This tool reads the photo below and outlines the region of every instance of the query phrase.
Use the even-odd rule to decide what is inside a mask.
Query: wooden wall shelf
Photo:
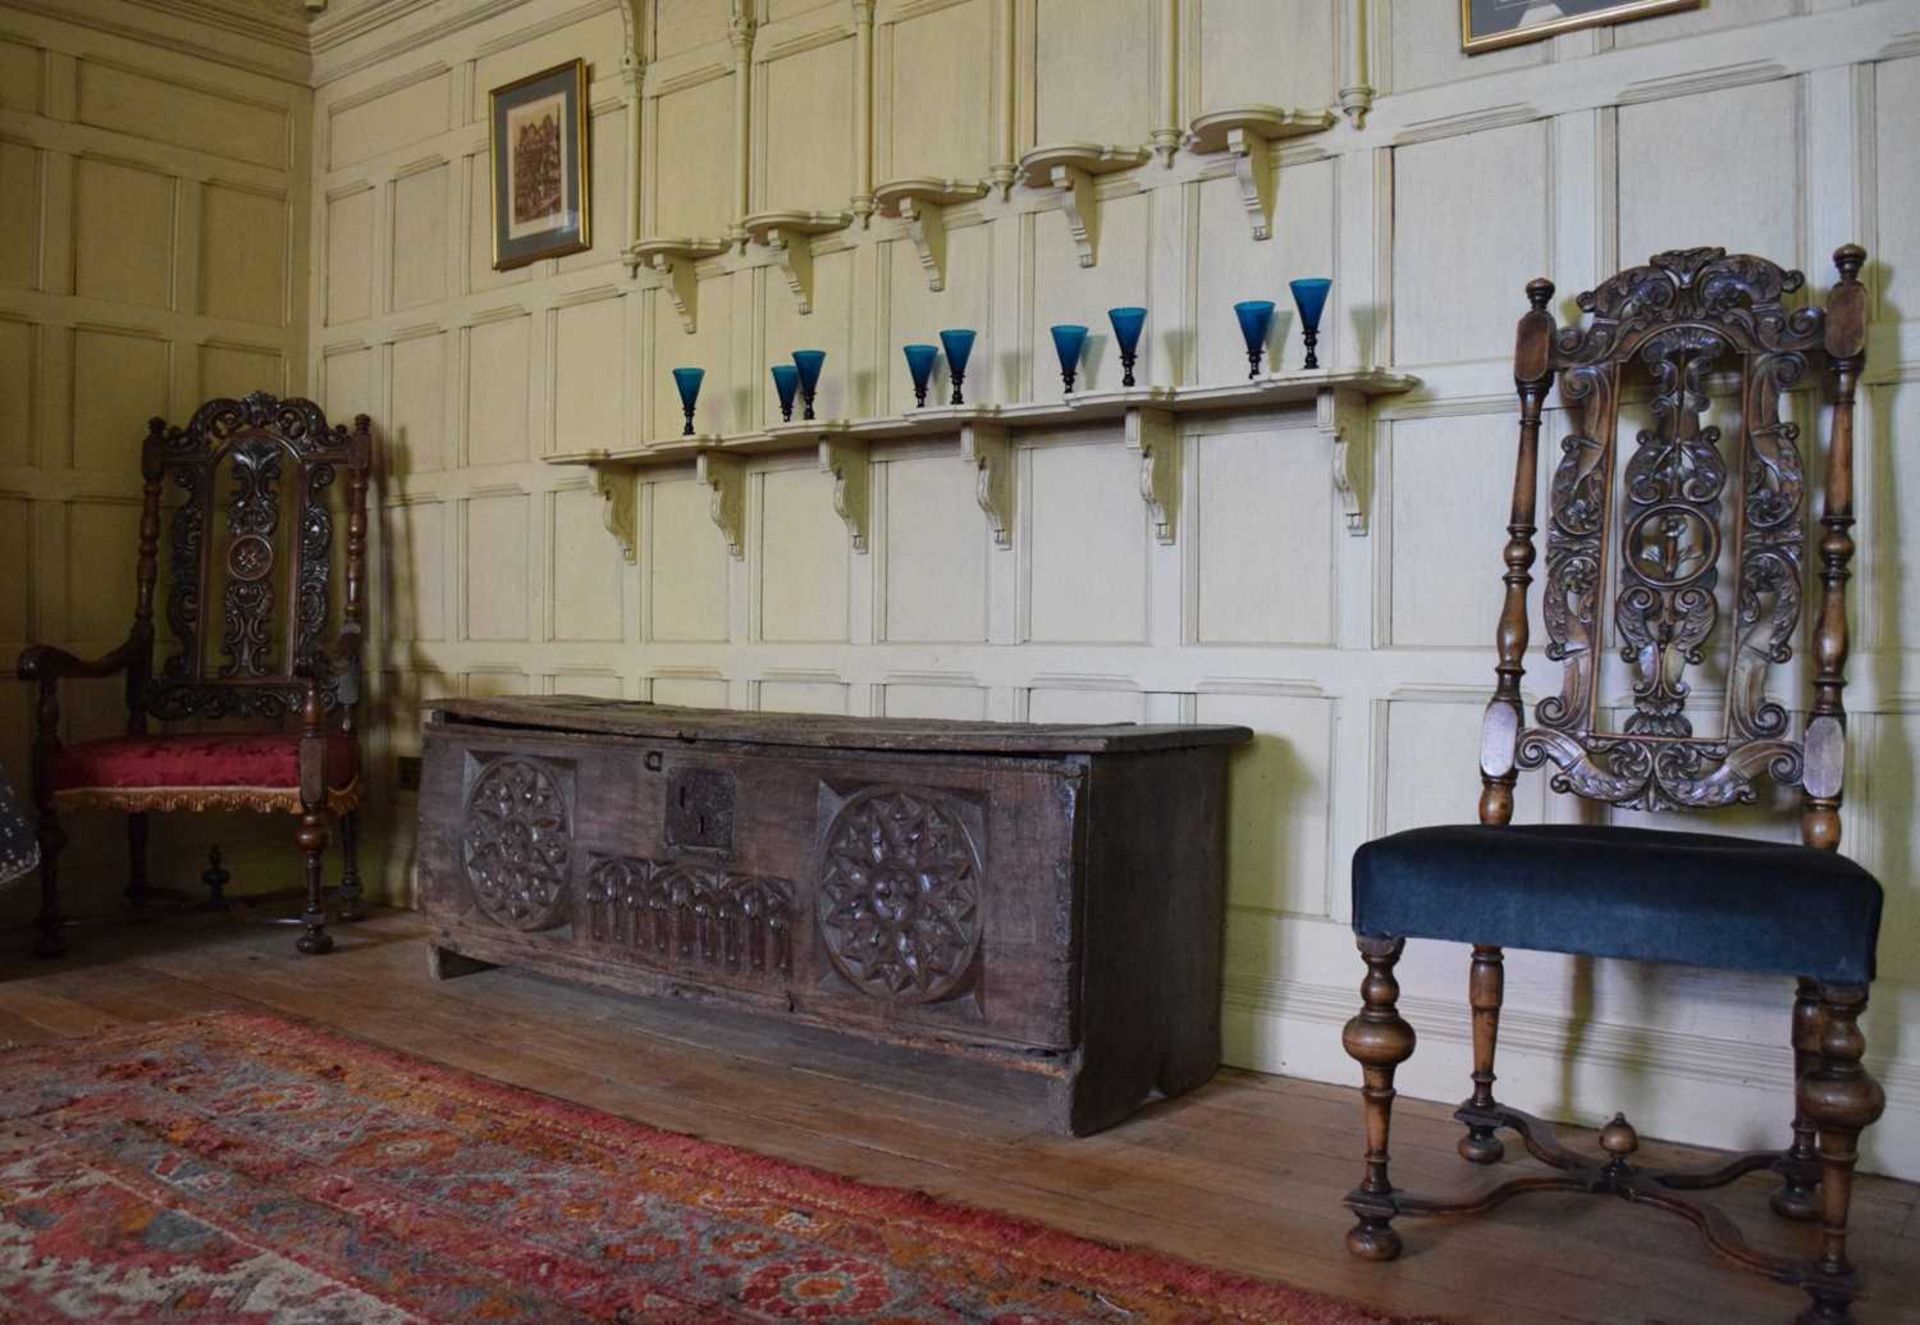
[[[1098,242],[1098,199],[1094,181],[1098,175],[1126,170],[1145,164],[1151,154],[1146,149],[1109,146],[1087,143],[1067,143],[1033,148],[1019,159],[1018,179],[1030,189],[1059,191],[1061,207],[1083,268],[1096,266]]]
[[[881,215],[904,221],[927,277],[929,291],[939,292],[944,289],[946,257],[946,231],[943,212],[947,207],[977,201],[986,196],[990,187],[984,183],[929,177],[913,177],[885,183],[875,190],[874,202]]]
[[[639,240],[629,247],[626,255],[630,268],[648,267],[665,277],[663,284],[678,313],[684,331],[691,336],[697,329],[697,282],[695,268],[697,262],[725,254],[731,245],[723,238],[652,237]]]
[[[802,314],[810,314],[812,307],[812,242],[814,236],[843,230],[853,223],[853,213],[794,210],[776,210],[758,213],[745,218],[742,225],[750,241],[766,247],[773,253]]]
[[[1411,390],[1419,379],[1378,369],[1273,374],[1235,384],[1137,388],[1074,394],[1059,401],[931,407],[871,418],[797,421],[736,433],[665,437],[637,447],[551,454],[545,463],[588,466],[607,505],[605,519],[631,561],[637,556],[635,484],[644,470],[696,463],[699,478],[714,488],[714,515],[736,557],[744,550],[741,458],[752,455],[813,453],[835,482],[835,509],[847,523],[855,552],[867,551],[866,487],[870,445],[954,438],[961,460],[979,472],[977,497],[999,547],[1012,546],[1010,433],[1117,420],[1126,446],[1140,454],[1142,495],[1152,514],[1158,541],[1174,543],[1179,484],[1178,416],[1312,405],[1319,431],[1331,444],[1332,481],[1341,499],[1350,533],[1365,535],[1371,488],[1372,437],[1368,400]]]
[[[1330,110],[1290,109],[1261,104],[1233,107],[1201,115],[1192,121],[1184,141],[1188,150],[1197,154],[1229,153],[1233,156],[1235,177],[1239,181],[1254,241],[1267,240],[1272,232],[1274,173],[1270,150],[1270,143],[1326,131],[1336,122]]]

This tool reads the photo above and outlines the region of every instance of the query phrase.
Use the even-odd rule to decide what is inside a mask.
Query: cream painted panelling
[[[1889,882],[1883,971],[1866,1035],[1893,1102],[1872,1143],[1873,1166],[1920,1177],[1920,1052],[1888,1031],[1920,1008],[1920,910],[1911,873],[1920,599],[1902,568],[1920,555],[1911,447],[1920,326],[1903,295],[1920,164],[1901,135],[1916,106],[1920,29],[1907,4],[1755,0],[1468,58],[1458,50],[1457,7],[1434,0],[800,0],[756,3],[731,37],[726,4],[644,0],[633,80],[618,0],[534,0],[482,9],[436,0],[404,29],[371,29],[317,55],[310,222],[318,237],[305,365],[331,409],[367,408],[381,420],[392,463],[383,503],[379,641],[398,751],[424,695],[582,691],[682,704],[966,718],[1247,722],[1259,736],[1233,763],[1226,1026],[1236,1062],[1352,1082],[1338,1036],[1360,976],[1347,927],[1350,853],[1374,833],[1472,816],[1514,444],[1510,349],[1527,279],[1550,274],[1564,319],[1578,291],[1656,249],[1722,241],[1802,265],[1818,295],[1837,242],[1867,242],[1878,307],[1863,428],[1858,634],[1847,846]],[[1319,351],[1331,367],[1386,366],[1422,381],[1354,421],[1295,407],[1178,415],[1162,468],[1146,470],[1116,421],[1012,432],[999,488],[958,454],[957,436],[873,448],[863,491],[858,446],[842,447],[848,505],[811,450],[656,468],[613,494],[635,513],[633,561],[607,532],[586,471],[539,458],[642,445],[682,429],[670,369],[705,368],[698,430],[736,434],[777,420],[767,369],[802,346],[828,352],[816,412],[827,420],[911,409],[900,346],[957,326],[978,330],[967,399],[1006,405],[1062,398],[1049,325],[1088,325],[1079,393],[1119,386],[1108,308],[1150,308],[1138,379],[1162,386],[1243,382],[1236,299],[1278,301],[1268,360],[1293,370],[1303,352],[1285,281],[1314,274],[1335,278]],[[1630,1107],[1649,1133],[1722,1144],[1774,1136],[1784,1109],[1788,991],[1755,981],[1515,953],[1509,993],[1538,1016],[1538,1050],[1516,1050],[1501,1079],[1514,1102],[1583,1118]],[[491,271],[484,98],[495,83],[577,56],[591,73],[594,248],[507,274]],[[803,315],[774,252],[743,242],[697,264],[686,326],[661,274],[620,260],[632,237],[739,238],[742,213],[770,207],[865,212],[864,186],[908,175],[994,183],[986,197],[946,209],[939,292],[908,222],[877,215],[806,243],[812,311]],[[1171,149],[1193,115],[1244,102],[1335,112],[1334,128],[1274,146],[1270,176],[1182,148],[1081,188],[1088,267],[1057,190],[1012,182],[1020,154],[1053,141]],[[1464,957],[1445,945],[1414,945],[1402,985],[1437,1011],[1405,1080],[1437,1099],[1465,1090]],[[132,250],[101,255],[169,300],[173,268]],[[24,353],[59,366],[78,352],[67,332],[24,327]],[[64,394],[22,425],[68,448]],[[1578,814],[1528,780],[1522,817]],[[1270,182],[1272,239],[1253,240],[1248,207]],[[1172,542],[1156,537],[1142,487],[1171,504]],[[1757,836],[1789,830],[1764,807],[1731,822]],[[63,178],[0,150],[0,168],[33,180]],[[167,179],[200,233],[208,204]],[[109,170],[157,164],[116,151],[88,156]],[[123,339],[148,325],[127,317],[85,331]],[[1535,649],[1529,689],[1550,688],[1554,670]],[[12,203],[0,226],[32,231],[32,213]],[[142,389],[176,391],[178,361]]]

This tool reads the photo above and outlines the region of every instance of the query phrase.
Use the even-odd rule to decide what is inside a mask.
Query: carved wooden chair
[[[39,686],[32,775],[39,820],[42,896],[36,951],[54,957],[63,950],[58,882],[63,809],[99,806],[126,812],[130,855],[128,897],[138,908],[148,901],[148,814],[155,811],[254,810],[298,815],[296,842],[305,855],[306,905],[297,949],[310,955],[329,951],[321,884],[329,813],[339,822],[343,861],[340,918],[359,919],[361,891],[356,852],[359,759],[355,712],[361,689],[361,640],[371,442],[368,417],[332,429],[315,403],[261,393],[204,403],[184,430],[152,419],[142,450],[143,497],[133,626],[125,642],[100,659],[84,660],[53,646],[33,645],[19,657],[18,675]],[[122,737],[63,745],[60,738],[59,681],[124,675],[128,724]],[[168,521],[167,657],[156,672],[154,605],[163,517]],[[335,512],[328,498],[344,475],[345,562],[339,623],[333,622]],[[272,730],[149,731],[150,721],[236,719],[273,723]],[[218,592],[221,609],[217,643],[203,609]],[[224,876],[216,860],[207,879],[216,892]],[[216,506],[224,510],[224,533],[216,527]]]
[[[1494,693],[1483,725],[1479,825],[1415,829],[1365,844],[1353,862],[1354,930],[1369,973],[1343,1043],[1365,1072],[1366,1171],[1345,1202],[1358,1218],[1346,1241],[1355,1257],[1389,1261],[1401,1251],[1396,1216],[1480,1212],[1524,1191],[1608,1192],[1688,1218],[1716,1252],[1812,1296],[1804,1321],[1845,1321],[1861,1285],[1847,1257],[1847,1215],[1859,1134],[1882,1113],[1884,1093],[1863,1068],[1859,1018],[1873,974],[1882,889],[1866,871],[1838,854],[1844,744],[1845,589],[1852,555],[1853,401],[1865,354],[1864,250],[1848,244],[1833,256],[1840,277],[1824,309],[1786,304],[1804,278],[1763,259],[1707,248],[1663,253],[1578,297],[1586,324],[1556,328],[1548,280],[1530,282],[1514,360],[1521,415]],[[1494,1063],[1506,946],[1798,977],[1790,1030],[1798,1084],[1789,1146],[1741,1155],[1705,1174],[1636,1168],[1634,1129],[1619,1115],[1599,1134],[1604,1155],[1589,1159],[1560,1145],[1542,1121],[1496,1101]],[[1395,1068],[1414,1051],[1415,1032],[1399,1015],[1394,967],[1409,936],[1471,943],[1472,1094],[1454,1115],[1466,1128],[1459,1153],[1478,1165],[1501,1159],[1505,1128],[1549,1168],[1454,1201],[1413,1196],[1390,1183],[1388,1140]],[[1551,788],[1631,810],[1693,810],[1756,802],[1761,781],[1800,788],[1802,846],[1598,823],[1511,826],[1517,772],[1551,766]],[[1813,695],[1803,729],[1766,687],[1769,670],[1790,660],[1806,579],[1805,473],[1795,423],[1781,417],[1781,398],[1822,360],[1834,386],[1812,647]],[[1543,404],[1556,375],[1572,423],[1550,483],[1544,621],[1562,684],[1525,722],[1521,694],[1534,548],[1538,442]],[[1680,1196],[1764,1169],[1779,1175],[1775,1212],[1821,1223],[1820,1253],[1805,1260],[1750,1248],[1725,1218]],[[1623,388],[1650,378],[1652,423],[1618,461]],[[1738,375],[1737,420],[1724,432],[1705,423],[1719,373]],[[1696,682],[1725,691],[1717,735],[1695,731],[1715,720],[1689,708]],[[1609,700],[1608,652],[1618,651],[1622,700]]]

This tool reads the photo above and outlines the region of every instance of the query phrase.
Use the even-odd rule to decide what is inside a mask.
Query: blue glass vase
[[[1233,305],[1244,339],[1250,366],[1249,379],[1258,378],[1260,371],[1260,364],[1275,307],[1273,301],[1244,301]]]
[[[917,408],[924,408],[932,373],[939,354],[939,349],[933,345],[921,344],[911,344],[903,347],[903,353],[907,363],[914,387]]]
[[[1088,331],[1084,325],[1054,325],[1050,330],[1059,359],[1065,393],[1071,394],[1077,375],[1077,367]]]
[[[969,329],[950,329],[940,331],[939,336],[947,357],[952,387],[950,404],[956,406],[964,404],[962,389],[967,364],[977,333]]]
[[[799,370],[791,364],[778,364],[770,367],[781,410],[783,422],[791,422],[794,403],[799,386]]]
[[[799,382],[803,403],[803,420],[815,420],[814,404],[816,391],[826,352],[818,350],[796,350],[791,354],[799,376]]]
[[[694,419],[696,404],[704,375],[704,369],[691,367],[673,368],[672,373],[684,411],[685,421],[682,436],[691,436],[695,434]]]
[[[1290,281],[1290,288],[1300,316],[1306,351],[1303,367],[1308,370],[1319,367],[1315,351],[1319,325],[1331,284],[1328,278],[1303,278]]]
[[[1135,385],[1134,370],[1139,339],[1147,316],[1147,309],[1135,307],[1109,309],[1109,317],[1120,351],[1123,370],[1122,387],[1131,387]]]

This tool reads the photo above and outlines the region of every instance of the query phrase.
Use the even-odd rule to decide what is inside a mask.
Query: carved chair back
[[[330,426],[315,403],[257,392],[240,399],[218,398],[202,404],[184,429],[152,419],[141,456],[144,486],[132,655],[128,683],[130,730],[144,731],[147,718],[282,718],[301,712],[311,679],[318,679],[321,704],[351,728],[359,693],[359,653],[366,554],[366,497],[372,451],[369,418],[358,415],[353,431]],[[167,565],[165,632],[156,669],[154,608],[163,522]],[[335,616],[334,523],[344,513],[346,529],[340,610]]]
[[[1789,304],[1804,278],[1761,258],[1706,247],[1661,253],[1577,298],[1586,320],[1561,329],[1547,310],[1554,286],[1536,279],[1518,330],[1514,373],[1521,403],[1519,455],[1505,558],[1506,597],[1498,632],[1498,684],[1483,728],[1481,820],[1508,823],[1517,771],[1552,765],[1553,789],[1633,809],[1702,809],[1756,801],[1761,780],[1802,787],[1802,840],[1819,847],[1837,847],[1844,743],[1845,589],[1852,552],[1853,397],[1864,356],[1865,292],[1857,277],[1866,254],[1851,244],[1834,254],[1840,277],[1825,308]],[[1820,538],[1812,700],[1803,731],[1768,688],[1769,675],[1793,656],[1807,577],[1807,470],[1798,425],[1781,412],[1786,393],[1809,379],[1822,360],[1835,388]],[[1543,613],[1549,658],[1563,664],[1559,692],[1541,699],[1528,726],[1521,707],[1542,406],[1556,378],[1569,423],[1549,485]],[[1644,390],[1650,421],[1628,444],[1620,439],[1622,407]],[[1621,660],[1623,721],[1610,714],[1604,693],[1609,649]],[[1700,701],[1709,686],[1725,691],[1717,721]]]

